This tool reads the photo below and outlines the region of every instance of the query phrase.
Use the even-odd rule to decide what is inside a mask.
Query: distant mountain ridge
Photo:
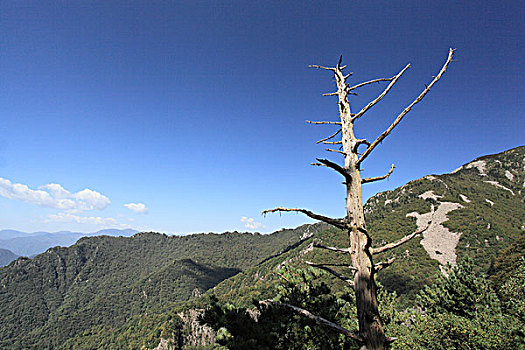
[[[0,267],[4,266],[8,264],[12,261],[20,257],[9,250],[0,248]]]
[[[176,313],[187,308],[206,307],[207,297],[213,294],[221,300],[238,305],[250,305],[253,299],[259,300],[274,296],[275,287],[280,283],[279,270],[284,265],[304,267],[304,259],[315,262],[346,263],[339,254],[312,248],[314,239],[328,246],[345,246],[347,234],[325,224],[317,223],[266,235],[244,233],[200,234],[185,236],[168,236],[156,233],[141,233],[128,237],[85,237],[69,248],[54,248],[32,259],[21,258],[0,270],[0,348],[19,349],[92,349],[155,348],[178,317]],[[523,239],[525,227],[525,145],[498,154],[480,157],[449,174],[431,175],[412,181],[394,190],[379,193],[368,200],[365,209],[368,227],[376,246],[396,240],[416,230],[428,215],[433,223],[428,232],[376,258],[383,262],[395,256],[395,264],[379,273],[379,279],[384,288],[399,293],[401,303],[409,301],[417,291],[434,280],[443,265],[471,257],[482,272],[492,272],[503,252]],[[134,334],[146,334],[140,339],[130,340]]]
[[[67,231],[51,232],[47,232],[41,231],[32,233],[28,233],[15,230],[0,230],[0,248],[7,249],[20,256],[25,256],[30,257],[44,252],[51,247],[60,246],[67,247],[72,245],[81,238],[87,236],[105,235],[114,236],[121,236],[128,237],[139,232],[133,229],[105,229],[92,233],[84,233]]]

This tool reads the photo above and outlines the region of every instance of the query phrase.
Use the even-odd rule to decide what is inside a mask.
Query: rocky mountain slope
[[[21,258],[0,270],[0,347],[12,349],[89,349],[98,348],[111,349],[155,347],[161,338],[181,336],[182,326],[177,311],[205,306],[209,295],[215,294],[219,299],[238,304],[250,304],[252,299],[270,298],[280,280],[280,268],[284,265],[304,266],[304,259],[316,262],[344,262],[337,254],[312,248],[314,239],[328,245],[345,245],[345,234],[324,224],[302,225],[294,230],[283,230],[270,235],[229,233],[225,234],[203,234],[180,237],[173,237],[152,233],[141,233],[130,238],[100,237],[83,238],[70,248],[53,248],[33,259]],[[491,272],[498,268],[497,258],[523,238],[525,227],[525,147],[519,147],[499,154],[481,157],[448,174],[426,176],[392,191],[383,192],[369,199],[366,205],[367,223],[376,245],[396,240],[424,225],[431,219],[432,224],[424,234],[385,254],[380,260],[396,257],[395,264],[380,272],[379,278],[384,287],[397,292],[402,303],[409,303],[411,296],[425,285],[432,282],[446,263],[454,264],[469,256],[473,259],[480,270]]]

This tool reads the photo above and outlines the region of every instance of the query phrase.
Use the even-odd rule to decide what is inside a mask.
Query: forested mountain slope
[[[455,265],[457,261],[470,256],[481,271],[491,274],[496,273],[495,262],[502,251],[516,245],[525,232],[525,145],[497,154],[480,157],[449,174],[425,176],[394,190],[380,193],[370,198],[365,205],[366,220],[375,246],[394,241],[425,226],[428,221],[432,222],[427,231],[403,245],[381,256],[379,260],[384,262],[395,256],[395,262],[389,267],[379,272],[379,281],[389,290],[396,291],[403,301],[410,300],[417,291],[434,280],[442,267],[448,263]],[[245,305],[249,304],[253,296],[262,299],[270,296],[271,286],[279,280],[279,267],[285,264],[304,266],[303,261],[339,263],[345,262],[339,254],[312,248],[311,243],[315,240],[329,246],[345,246],[346,238],[340,231],[332,228],[320,231],[298,248],[224,281],[207,294],[213,293],[223,300],[236,301]]]
[[[254,266],[263,259],[277,253],[300,240],[302,229],[284,230],[272,235],[262,235],[245,233],[201,234],[186,236],[168,236],[156,233],[140,233],[130,238],[105,236],[84,238],[70,248],[52,248],[33,259],[21,258],[0,270],[0,347],[14,349],[30,347],[37,349],[56,348],[70,337],[81,334],[95,326],[119,327],[134,315],[146,313],[150,310],[164,310],[175,303],[185,301],[244,269]]]
[[[339,254],[311,247],[315,240],[331,246],[345,246],[346,238],[341,232],[325,224],[313,224],[268,235],[231,233],[221,234],[203,234],[175,237],[152,233],[141,233],[130,238],[102,237],[83,238],[70,248],[53,248],[33,259],[20,258],[0,270],[0,348],[13,349],[113,349],[155,347],[161,338],[181,336],[182,325],[177,312],[194,307],[205,307],[210,295],[214,294],[221,300],[240,305],[249,305],[252,301],[272,297],[281,278],[280,268],[284,265],[304,266],[304,261],[339,263],[345,262]],[[395,256],[395,263],[378,274],[383,287],[401,294],[401,302],[408,304],[414,294],[424,286],[434,281],[444,264],[460,262],[467,257],[473,258],[478,269],[493,275],[514,262],[501,260],[502,254],[511,257],[523,256],[523,238],[525,227],[525,146],[498,154],[481,157],[448,174],[426,176],[392,191],[380,193],[368,200],[366,207],[368,228],[376,246],[399,239],[431,221],[431,225],[424,234],[376,259],[383,261]]]

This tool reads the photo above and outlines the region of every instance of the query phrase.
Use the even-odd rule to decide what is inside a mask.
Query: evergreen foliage
[[[344,336],[317,325],[314,321],[294,313],[287,308],[275,306],[267,307],[254,300],[252,309],[238,308],[229,303],[221,304],[217,298],[211,297],[212,303],[202,318],[203,322],[219,332],[218,343],[232,350],[251,349],[291,349],[295,350],[318,349],[351,349],[355,347],[355,343]],[[319,280],[320,273],[310,268],[305,269],[285,268],[279,273],[282,283],[276,286],[277,296],[273,299],[279,302],[291,304],[306,309],[319,316],[353,330],[357,328],[355,304],[353,292],[348,290],[341,293],[334,294],[327,284]]]
[[[484,275],[475,275],[472,261],[468,259],[457,267],[447,269],[448,277],[441,273],[434,283],[420,292],[417,299],[418,308],[403,309],[396,301],[396,295],[380,288],[379,299],[384,322],[389,333],[398,339],[391,345],[393,350],[427,349],[432,350],[492,350],[521,349],[525,344],[525,332],[523,320],[505,311],[505,307],[491,287],[490,281]],[[229,349],[306,349],[311,350],[334,349],[358,349],[359,345],[334,332],[317,325],[311,320],[295,314],[288,309],[275,307],[263,308],[255,301],[252,309],[239,308],[230,303],[223,303],[213,296],[209,307],[201,320],[218,332],[217,342]],[[325,274],[309,269],[286,268],[280,275],[281,284],[276,287],[277,300],[309,309],[327,319],[338,323],[351,330],[357,329],[353,292],[348,290],[335,293],[318,278]],[[510,289],[509,305],[523,304],[523,271],[525,267],[523,263],[515,274],[516,278],[508,281],[515,287]]]
[[[418,295],[417,302],[420,308],[407,311],[403,324],[396,326],[396,331],[400,333],[400,339],[394,343],[393,349],[415,349],[448,350],[456,349],[489,350],[519,349],[525,347],[525,324],[511,313],[507,312],[491,286],[490,281],[482,275],[476,274],[472,260],[468,259],[456,267],[447,269],[448,278],[445,274],[438,277],[435,283],[424,288]],[[519,295],[513,294],[517,299],[523,300],[523,294]]]
[[[417,304],[426,311],[433,314],[450,313],[462,317],[473,318],[487,310],[496,313],[501,313],[499,301],[496,294],[493,290],[490,283],[484,275],[475,272],[473,262],[470,258],[455,267],[448,266],[438,278],[436,282],[429,286],[425,286],[417,297]]]

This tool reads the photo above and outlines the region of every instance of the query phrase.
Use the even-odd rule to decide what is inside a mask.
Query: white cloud
[[[0,177],[0,196],[10,199],[17,200],[45,207],[49,207],[62,210],[77,211],[90,210],[97,209],[102,210],[106,208],[111,202],[109,198],[95,191],[89,189],[85,189],[76,193],[72,193],[64,189],[61,185],[52,183],[41,186],[36,190],[31,189],[27,185],[15,183]]]
[[[46,222],[75,222],[81,224],[89,224],[105,226],[122,226],[114,218],[108,217],[107,218],[90,216],[89,217],[76,215],[69,213],[60,213],[56,214],[52,214],[47,216]]]
[[[147,209],[145,205],[142,203],[127,203],[129,204],[124,204],[125,207],[136,213],[147,213]]]
[[[110,204],[110,200],[105,196],[95,191],[86,188],[83,190],[76,193],[72,194],[72,197],[82,206],[81,210],[88,210],[97,209],[101,210],[105,208]]]
[[[257,222],[255,222],[253,218],[243,217],[239,220],[244,223],[245,223],[245,227],[249,229],[253,229],[264,228],[266,227],[261,223]]]

